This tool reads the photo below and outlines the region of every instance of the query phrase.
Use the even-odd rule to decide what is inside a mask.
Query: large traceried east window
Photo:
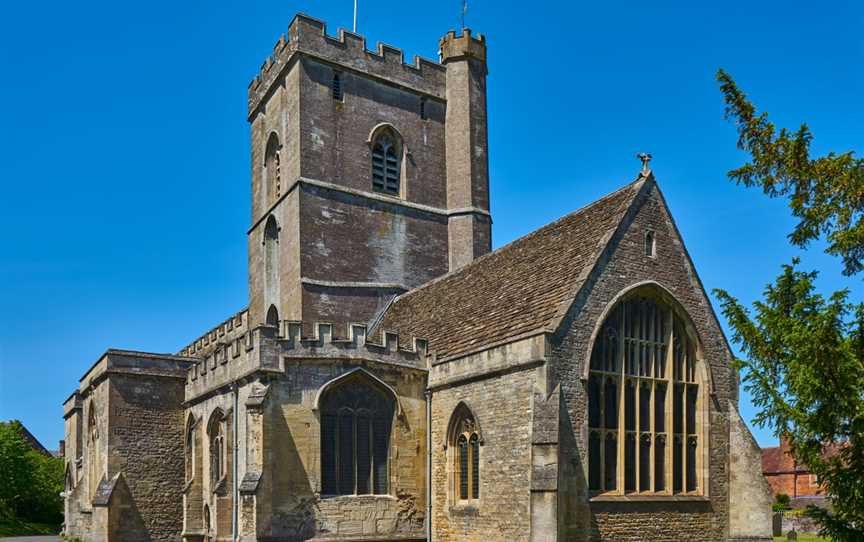
[[[352,495],[387,494],[389,473],[388,460],[395,400],[361,374],[347,379],[326,390],[321,400],[321,494],[326,495]]]
[[[698,495],[703,493],[704,483],[702,469],[705,449],[703,396],[705,392],[697,365],[697,345],[681,318],[668,304],[649,294],[632,296],[618,304],[606,318],[593,344],[588,382],[588,459],[589,489],[595,494]]]

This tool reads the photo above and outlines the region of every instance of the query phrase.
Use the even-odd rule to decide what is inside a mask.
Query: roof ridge
[[[439,282],[467,271],[478,264],[495,255],[503,252],[516,244],[532,238],[545,232],[564,221],[593,207],[629,189],[633,189],[648,179],[640,174],[635,180],[629,183],[546,224],[496,249],[473,260],[464,266],[433,279],[396,297],[390,304],[390,308],[415,293]]]

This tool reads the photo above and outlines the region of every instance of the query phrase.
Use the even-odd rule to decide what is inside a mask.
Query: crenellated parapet
[[[178,352],[178,355],[182,356],[203,358],[208,356],[220,348],[225,344],[230,343],[246,333],[249,329],[249,315],[248,308],[244,308],[193,341]]]
[[[383,79],[418,92],[445,99],[446,68],[437,62],[414,55],[413,64],[405,63],[402,49],[378,42],[374,51],[367,50],[365,37],[343,29],[338,30],[337,36],[328,36],[324,22],[299,13],[290,23],[287,34],[281,36],[274,46],[272,53],[262,65],[259,73],[250,83],[248,91],[248,113],[251,118],[273,85],[291,62],[296,53],[306,54],[340,66],[347,70],[352,70]]]
[[[328,323],[316,323],[311,326],[313,336],[303,336],[304,324],[300,322],[285,320],[277,326],[260,325],[237,336],[231,340],[219,343],[214,349],[191,366],[187,374],[186,401],[214,392],[237,381],[267,373],[277,375],[285,373],[286,365],[325,360],[359,360],[424,370],[428,368],[427,353],[427,341],[419,338],[400,338],[397,334],[385,331],[374,337],[367,334],[367,326],[360,324],[348,325],[344,338],[335,337],[333,325]]]
[[[442,61],[445,65],[448,61],[465,58],[471,58],[486,63],[486,40],[483,34],[472,35],[472,30],[465,28],[458,36],[455,31],[451,30],[439,41],[439,49]]]

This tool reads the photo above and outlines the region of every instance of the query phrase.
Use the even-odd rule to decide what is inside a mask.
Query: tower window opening
[[[426,103],[426,98],[421,98],[420,101],[419,112],[422,120],[426,120],[427,118]]]
[[[395,138],[390,133],[384,132],[374,139],[372,150],[372,173],[374,190],[398,196],[400,189],[400,169],[399,146]]]
[[[343,101],[343,91],[342,87],[341,78],[339,72],[334,72],[331,88],[332,94],[332,98],[337,101]]]

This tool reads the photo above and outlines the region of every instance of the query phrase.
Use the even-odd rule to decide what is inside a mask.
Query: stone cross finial
[[[651,172],[649,165],[652,158],[651,154],[645,152],[637,154],[637,158],[642,161],[642,168],[640,174],[647,177]]]

